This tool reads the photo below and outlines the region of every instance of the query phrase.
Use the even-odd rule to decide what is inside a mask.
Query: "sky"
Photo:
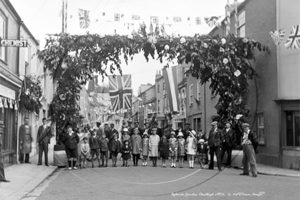
[[[71,34],[84,34],[88,31],[91,33],[95,33],[103,35],[108,34],[114,34],[114,31],[121,35],[130,35],[133,29],[138,30],[139,22],[128,26],[128,23],[132,24],[131,15],[141,15],[140,23],[144,21],[147,27],[149,27],[150,21],[150,16],[159,16],[159,24],[164,23],[167,34],[172,34],[186,36],[192,36],[197,33],[204,34],[208,33],[212,28],[205,24],[204,17],[217,16],[225,16],[225,6],[228,0],[68,0],[68,32]],[[29,29],[36,39],[40,40],[40,49],[43,49],[45,42],[46,34],[61,33],[62,20],[60,14],[62,6],[62,0],[10,0],[23,21]],[[134,60],[129,62],[127,66],[125,62],[122,65],[123,74],[132,74],[132,86],[134,95],[137,95],[138,87],[142,84],[154,84],[157,70],[161,70],[166,63],[160,63],[159,61],[150,59],[148,63],[142,54],[134,56]],[[79,29],[79,22],[78,9],[90,10],[90,15],[91,23],[89,29]],[[125,14],[120,22],[114,22],[114,13]],[[201,17],[201,25],[195,25],[194,21],[195,17]],[[182,22],[173,22],[173,17],[182,17]],[[176,65],[176,61],[169,63],[171,66]],[[228,1],[233,4],[233,0]],[[190,17],[190,22],[186,19]],[[103,83],[107,83],[106,79]]]

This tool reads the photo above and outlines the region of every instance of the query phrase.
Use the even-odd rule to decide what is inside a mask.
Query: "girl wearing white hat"
[[[194,156],[196,155],[197,147],[197,139],[195,137],[196,133],[193,129],[192,131],[189,131],[189,136],[187,137],[185,145],[185,149],[186,149],[189,162],[189,168],[192,169],[194,168]]]
[[[178,143],[177,147],[178,145],[177,150],[178,156],[179,168],[183,168],[183,162],[185,154],[185,150],[184,146],[185,142],[185,139],[183,138],[184,136],[182,132],[179,132],[177,138],[178,136]],[[176,168],[175,164],[173,167]]]

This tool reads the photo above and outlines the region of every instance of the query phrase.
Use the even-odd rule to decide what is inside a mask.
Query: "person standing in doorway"
[[[210,160],[209,169],[212,170],[214,169],[214,154],[216,155],[217,159],[217,165],[220,172],[222,170],[221,155],[220,157],[221,151],[221,144],[223,140],[222,137],[222,131],[216,126],[218,126],[218,122],[215,121],[211,123],[212,127],[212,128],[209,133],[208,142],[210,154]]]
[[[39,154],[38,161],[38,165],[42,165],[42,156],[44,152],[45,158],[45,165],[48,166],[48,145],[52,136],[51,130],[50,126],[47,125],[47,120],[48,119],[44,118],[42,120],[43,125],[42,125],[38,128],[37,139],[37,143],[39,147]]]
[[[25,157],[25,163],[31,164],[29,160],[29,154],[31,153],[32,145],[32,138],[31,127],[29,124],[29,118],[27,117],[25,117],[24,122],[24,124],[20,126],[19,131],[19,137],[20,155],[19,159],[20,163],[24,163],[24,155]]]
[[[4,167],[2,157],[2,133],[0,130],[0,182],[11,182],[5,178]]]

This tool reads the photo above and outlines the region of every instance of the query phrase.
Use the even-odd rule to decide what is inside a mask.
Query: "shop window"
[[[200,81],[197,81],[197,100],[200,101],[201,97],[201,85]]]
[[[298,111],[287,111],[286,114],[286,146],[297,147],[299,147],[300,141],[300,112]]]
[[[259,144],[265,144],[265,140],[264,127],[264,120],[263,113],[259,113],[258,115],[257,113],[257,131],[259,139]]]

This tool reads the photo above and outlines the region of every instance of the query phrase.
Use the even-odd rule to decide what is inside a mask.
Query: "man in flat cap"
[[[219,129],[218,128],[218,122],[215,121],[211,123],[212,128],[209,133],[208,142],[210,154],[210,160],[209,169],[212,170],[214,169],[214,154],[216,155],[217,159],[217,165],[220,172],[222,170],[221,155],[221,146],[223,139],[222,135],[222,131]]]
[[[258,138],[256,134],[254,132],[250,131],[249,124],[247,123],[243,123],[242,125],[243,131],[244,129],[242,141],[243,151],[243,161],[242,159],[243,167],[243,173],[239,174],[248,176],[249,174],[249,163],[250,165],[250,170],[252,174],[253,177],[257,177],[256,161],[255,157],[255,153],[257,153],[256,149],[258,144]]]

